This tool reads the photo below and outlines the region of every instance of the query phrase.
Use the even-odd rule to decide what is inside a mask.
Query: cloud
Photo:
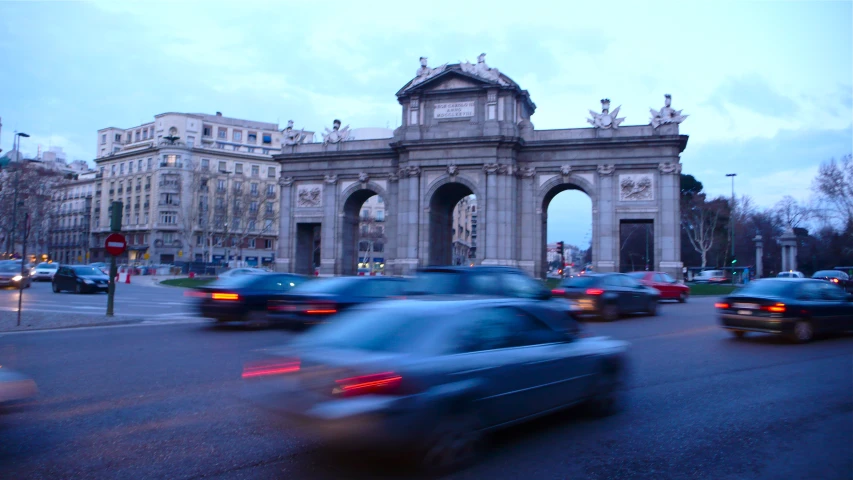
[[[751,74],[735,78],[728,78],[711,94],[706,104],[713,106],[723,112],[727,111],[729,105],[735,105],[765,116],[776,117],[789,117],[797,113],[800,109],[797,103],[789,97],[776,93],[769,83],[756,74]]]

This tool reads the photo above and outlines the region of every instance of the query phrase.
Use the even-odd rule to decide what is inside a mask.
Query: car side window
[[[541,283],[535,280],[516,273],[505,273],[500,275],[501,280],[507,294],[514,297],[523,298],[539,298],[543,293],[544,288]]]
[[[670,274],[662,273],[664,274],[659,274],[660,277],[662,277],[664,283],[674,283],[676,282],[674,278],[669,275]]]
[[[618,275],[610,275],[605,278],[603,282],[604,286],[615,287],[620,287],[622,286],[622,282]]]
[[[802,284],[798,290],[796,297],[799,300],[816,300],[820,299],[820,292],[819,285],[812,282],[807,282],[809,283]]]
[[[393,284],[397,282],[383,279],[376,279],[374,280],[369,280],[364,283],[366,283],[360,291],[360,296],[375,298],[382,298],[394,295],[396,291]]]
[[[457,343],[452,353],[464,353],[557,342],[563,340],[558,334],[525,312],[514,307],[488,307],[474,311],[462,325],[460,335],[456,335]]]
[[[635,288],[641,285],[637,281],[630,277],[626,275],[618,275],[620,282],[623,287],[631,288]]]
[[[491,275],[479,273],[476,273],[468,276],[468,288],[465,293],[477,295],[501,295],[502,293],[498,277]]]
[[[826,284],[820,285],[820,297],[822,300],[833,301],[842,301],[846,300],[846,293],[839,287],[835,285],[826,283]]]

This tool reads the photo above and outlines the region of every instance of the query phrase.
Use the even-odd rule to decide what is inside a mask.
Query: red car
[[[627,274],[645,285],[657,289],[661,294],[661,299],[670,299],[677,300],[682,303],[686,302],[689,296],[689,287],[679,283],[667,273],[650,271],[643,271],[639,272],[634,272]]]

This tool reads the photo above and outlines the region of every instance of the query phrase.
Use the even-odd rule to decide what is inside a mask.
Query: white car
[[[777,278],[806,278],[804,274],[802,272],[790,270],[791,271],[780,272],[777,274]]]
[[[34,272],[32,276],[34,281],[51,281],[56,273],[59,267],[58,263],[40,263],[35,267]]]
[[[725,272],[722,270],[705,270],[693,277],[693,283],[724,283],[728,281]]]
[[[235,268],[222,273],[218,275],[218,278],[225,278],[246,275],[261,274],[268,273],[264,270],[259,268]]]

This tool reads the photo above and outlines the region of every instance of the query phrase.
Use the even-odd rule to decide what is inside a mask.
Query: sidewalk
[[[137,285],[151,287],[170,288],[168,287],[159,285],[159,282],[166,280],[188,278],[188,275],[131,275],[130,282],[133,285]],[[119,274],[119,281],[116,285],[126,284],[124,274]]]

